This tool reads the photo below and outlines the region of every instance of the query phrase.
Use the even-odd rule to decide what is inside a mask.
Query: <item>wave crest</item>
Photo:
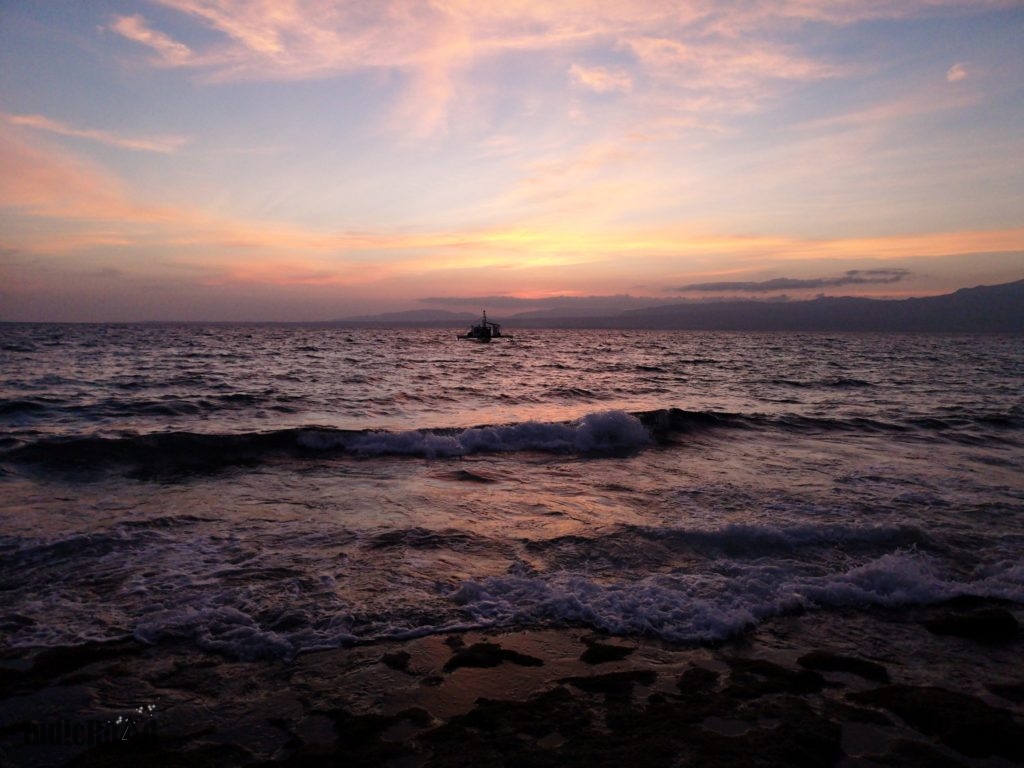
[[[938,419],[907,419],[901,423],[860,418],[836,419],[785,414],[775,416],[667,408],[635,413],[613,410],[592,413],[572,422],[527,422],[473,427],[407,430],[353,430],[313,426],[234,434],[166,432],[110,437],[91,435],[37,438],[28,442],[13,437],[0,443],[0,462],[37,465],[62,470],[95,469],[110,466],[130,466],[144,473],[215,470],[221,467],[260,463],[277,458],[299,458],[338,455],[361,457],[406,456],[442,458],[488,453],[529,451],[594,455],[629,455],[655,444],[671,442],[676,436],[715,430],[764,430],[805,433],[905,433],[924,430],[953,441],[972,442],[980,439],[976,432],[984,426],[986,439],[1017,444],[1012,432],[1024,423],[1017,413]]]

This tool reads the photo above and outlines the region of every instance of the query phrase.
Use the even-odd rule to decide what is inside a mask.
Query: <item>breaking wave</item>
[[[8,441],[0,450],[0,462],[37,465],[63,470],[92,469],[121,465],[150,472],[215,470],[225,466],[257,464],[274,459],[334,456],[371,457],[406,456],[429,458],[447,458],[486,453],[539,452],[621,456],[672,442],[685,435],[714,430],[777,430],[800,433],[922,433],[959,442],[979,441],[978,430],[986,430],[985,439],[1016,443],[1015,433],[1024,429],[1024,418],[1018,413],[913,417],[900,423],[861,418],[834,419],[791,415],[772,416],[669,408],[635,413],[615,410],[592,413],[572,422],[526,422],[488,426],[391,431],[385,430],[352,430],[316,426],[234,434],[166,432],[109,437],[97,435],[46,437]]]
[[[915,550],[896,550],[844,571],[820,575],[805,574],[767,563],[749,563],[711,572],[655,574],[607,583],[575,570],[540,574],[512,567],[509,574],[464,582],[429,606],[421,605],[411,612],[399,609],[384,615],[360,616],[348,611],[333,616],[310,608],[287,611],[243,611],[224,596],[199,606],[181,606],[148,614],[133,629],[134,638],[149,644],[187,639],[208,650],[243,659],[291,657],[300,652],[386,640],[395,640],[465,629],[582,626],[620,636],[649,636],[676,643],[717,643],[733,638],[776,616],[820,610],[875,607],[888,608],[930,605],[965,596],[1024,602],[1024,571],[1010,563],[973,582],[945,578],[936,560]]]
[[[768,618],[788,613],[828,608],[927,605],[966,595],[1024,602],[1024,573],[1018,564],[1007,563],[1004,568],[971,583],[944,578],[932,557],[913,550],[896,550],[842,572],[819,575],[800,574],[773,563],[752,563],[711,572],[655,574],[631,581],[604,584],[579,573],[559,572],[546,575],[514,574],[463,583],[452,597],[475,622],[487,626],[564,623],[581,624],[614,634],[654,636],[668,641],[691,642],[721,641],[749,629]]]

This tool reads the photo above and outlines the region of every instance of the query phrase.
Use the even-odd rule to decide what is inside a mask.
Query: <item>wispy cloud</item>
[[[839,277],[803,278],[778,278],[757,282],[732,281],[697,283],[682,286],[673,290],[681,292],[717,292],[730,291],[759,293],[786,290],[803,290],[852,285],[868,285],[891,284],[901,281],[911,273],[905,269],[871,269],[867,270],[849,270]]]
[[[619,91],[623,92],[628,91],[632,88],[632,78],[622,70],[610,70],[604,67],[585,67],[579,64],[573,64],[569,70],[569,74],[573,82],[587,89],[600,93],[605,93]]]
[[[165,135],[142,137],[125,136],[114,132],[101,130],[76,128],[60,121],[54,120],[41,115],[9,115],[6,120],[13,125],[27,127],[60,135],[91,140],[108,145],[138,151],[144,151],[160,153],[173,153],[188,142],[188,137]]]
[[[397,225],[392,229],[320,231],[286,223],[220,216],[196,207],[150,203],[133,196],[125,181],[63,149],[29,141],[6,122],[0,127],[0,164],[7,172],[0,176],[0,206],[16,213],[18,226],[4,231],[4,246],[39,258],[56,259],[103,250],[140,270],[139,253],[158,254],[179,264],[204,268],[204,284],[233,285],[351,286],[403,280],[409,296],[440,295],[456,283],[469,294],[487,292],[499,273],[504,283],[500,290],[526,295],[617,290],[619,286],[679,284],[701,269],[711,279],[731,270],[736,275],[774,268],[779,264],[828,260],[854,265],[868,254],[875,263],[963,254],[1024,252],[1024,229],[927,233],[894,237],[811,239],[788,236],[743,236],[698,231],[682,225],[648,228],[625,222],[596,229],[592,222],[540,217],[515,223],[414,230]],[[760,291],[847,285],[883,285],[898,282],[908,274],[903,268],[882,267],[781,284],[773,281],[719,284],[717,289]],[[610,162],[604,148],[597,147],[575,159],[582,173]],[[551,183],[548,177],[569,171],[553,166],[539,169],[540,187]],[[690,282],[684,290],[711,291],[712,287]]]
[[[661,36],[638,36],[625,39],[623,43],[637,58],[647,73],[658,78],[684,84],[686,88],[739,89],[774,80],[817,80],[844,74],[843,68],[833,63],[809,57],[780,44],[755,37],[736,39],[729,37],[718,39],[674,39]]]
[[[590,217],[598,210],[625,211],[651,193],[651,187],[642,185],[637,179],[644,149],[635,142],[602,140],[589,143],[572,151],[552,152],[538,157],[526,166],[524,175],[501,196],[501,204],[504,208],[519,211],[521,215],[554,215],[562,219],[583,213]]]
[[[150,28],[147,21],[140,15],[115,17],[110,27],[113,31],[134,42],[149,48],[157,54],[156,63],[168,66],[181,66],[193,63],[194,57],[193,53],[189,47],[165,34]]]
[[[379,70],[403,73],[408,87],[396,109],[395,123],[418,133],[442,132],[465,84],[481,61],[517,53],[575,55],[595,50],[630,54],[633,60],[614,67],[571,65],[569,78],[572,85],[604,93],[635,93],[639,98],[663,93],[693,101],[695,92],[707,97],[702,105],[756,103],[770,94],[765,84],[780,81],[804,81],[838,76],[846,72],[841,65],[785,44],[786,33],[804,22],[841,26],[868,20],[955,13],[963,4],[954,0],[899,0],[865,3],[852,0],[823,4],[794,0],[760,0],[738,4],[699,0],[681,4],[647,0],[628,3],[572,1],[553,3],[528,0],[503,4],[464,0],[438,2],[340,3],[329,0],[280,0],[260,4],[235,0],[156,0],[164,6],[179,12],[218,36],[192,46],[160,30],[141,15],[117,16],[108,28],[157,54],[152,62],[158,66],[193,68],[212,80],[288,80],[344,76]],[[984,6],[1005,7],[1015,0],[978,0]]]
[[[967,65],[963,63],[956,63],[950,67],[946,74],[946,80],[950,83],[957,83],[966,79],[968,75]]]
[[[97,166],[69,153],[23,141],[11,129],[0,130],[0,164],[6,171],[0,175],[0,207],[7,207],[29,215],[94,221],[135,220],[152,217],[151,209],[133,202],[121,181]]]

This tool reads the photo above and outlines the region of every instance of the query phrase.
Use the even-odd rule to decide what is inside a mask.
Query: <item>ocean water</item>
[[[1024,347],[1020,337],[577,331],[529,331],[488,345],[456,340],[458,329],[370,330],[268,325],[0,325],[0,631],[8,649],[132,637],[146,643],[183,642],[239,659],[290,658],[305,651],[472,628],[577,626],[683,642],[726,640],[781,614],[924,605],[967,594],[1024,602]]]

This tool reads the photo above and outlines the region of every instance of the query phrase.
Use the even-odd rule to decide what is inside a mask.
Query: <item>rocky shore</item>
[[[1024,764],[1024,642],[1020,605],[966,599],[927,608],[801,614],[776,619],[720,646],[676,646],[649,639],[600,636],[584,628],[470,632],[302,654],[292,660],[236,661],[202,651],[192,643],[148,647],[131,640],[40,650],[6,650],[0,660],[0,766],[253,766],[602,766],[1010,766]]]

